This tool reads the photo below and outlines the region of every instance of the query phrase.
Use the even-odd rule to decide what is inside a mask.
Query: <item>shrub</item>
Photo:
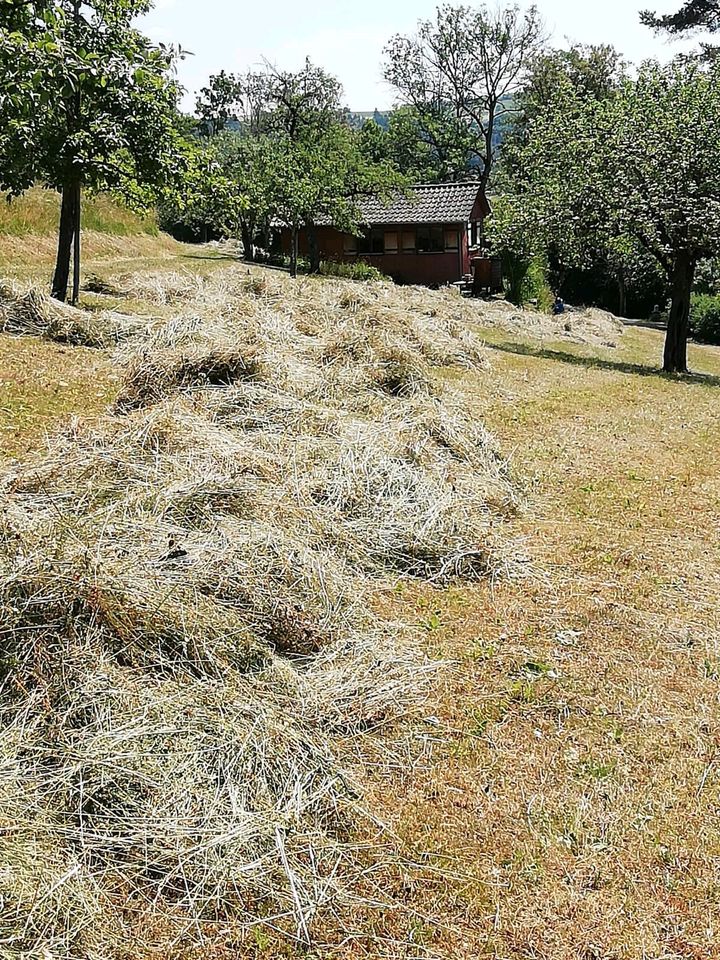
[[[362,281],[384,280],[388,278],[375,267],[363,261],[359,261],[354,263],[349,263],[330,261],[322,261],[320,268],[321,275],[327,276],[344,278]]]
[[[530,265],[524,279],[522,293],[523,302],[534,302],[538,310],[547,313],[551,312],[554,299],[547,277],[547,267],[541,259],[535,259]]]
[[[690,320],[691,333],[694,339],[700,342],[720,345],[720,295],[698,294],[692,297]]]

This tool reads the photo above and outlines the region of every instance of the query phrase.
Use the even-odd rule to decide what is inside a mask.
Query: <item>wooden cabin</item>
[[[457,282],[471,273],[471,261],[476,255],[483,222],[490,212],[489,204],[478,182],[437,183],[413,185],[406,194],[399,194],[388,203],[372,196],[359,201],[364,228],[361,236],[344,233],[327,223],[314,227],[321,260],[341,262],[366,261],[399,283],[424,285],[434,287]],[[307,233],[303,228],[299,238],[299,256],[308,257],[309,249]],[[290,231],[285,228],[281,230],[281,250],[289,256],[291,243]]]

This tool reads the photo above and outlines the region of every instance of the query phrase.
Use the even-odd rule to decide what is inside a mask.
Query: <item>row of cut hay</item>
[[[565,312],[555,316],[533,310],[521,310],[504,301],[494,301],[478,305],[477,323],[504,330],[514,335],[544,341],[566,341],[610,348],[617,346],[624,329],[623,321],[607,311],[597,308],[584,308],[566,307]]]
[[[420,708],[432,673],[406,629],[377,618],[373,591],[402,575],[440,580],[496,575],[507,560],[503,520],[515,503],[513,487],[492,439],[433,373],[433,365],[452,362],[481,371],[485,364],[481,345],[453,318],[393,308],[384,290],[248,275],[238,269],[207,282],[200,296],[164,325],[154,321],[124,349],[125,383],[115,412],[90,427],[75,423],[51,441],[45,455],[4,475],[0,496],[0,862],[0,939],[16,955],[120,957],[154,950],[190,952],[237,939],[258,922],[309,943],[317,915],[344,907],[368,861],[354,847],[358,829],[367,815],[348,756],[373,734]]]
[[[32,288],[21,289],[14,285],[2,284],[0,288],[0,332],[5,333],[37,336],[57,342],[74,346],[109,347],[140,332],[145,325],[138,319],[112,311],[91,314],[49,297]]]

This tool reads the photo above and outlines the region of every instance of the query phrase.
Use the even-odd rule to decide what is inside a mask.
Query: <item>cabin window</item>
[[[446,228],[444,232],[444,247],[445,251],[457,251],[459,248],[459,234],[458,229]]]
[[[416,249],[416,238],[415,231],[402,231],[402,253],[414,253]]]
[[[386,231],[384,235],[384,252],[387,254],[396,254],[398,251],[398,233],[395,231]]]
[[[384,230],[381,228],[373,228],[370,230],[366,230],[358,239],[358,253],[366,255],[371,254],[384,254]]]
[[[476,247],[479,242],[479,233],[478,226],[479,226],[477,221],[472,221],[470,225],[470,243],[471,247]]]
[[[349,234],[345,234],[343,241],[343,250],[345,255],[356,255],[358,251],[358,240],[356,236]]]
[[[417,237],[417,252],[443,252],[444,248],[444,230],[442,226],[419,226],[416,231]]]

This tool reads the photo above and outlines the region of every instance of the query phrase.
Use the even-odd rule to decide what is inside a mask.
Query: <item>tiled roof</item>
[[[414,224],[464,222],[469,220],[481,186],[476,182],[454,182],[437,184],[420,184],[411,186],[406,194],[399,194],[388,203],[383,203],[379,198],[371,197],[360,200],[358,205],[362,212],[362,221],[368,225],[399,224],[403,223]]]

